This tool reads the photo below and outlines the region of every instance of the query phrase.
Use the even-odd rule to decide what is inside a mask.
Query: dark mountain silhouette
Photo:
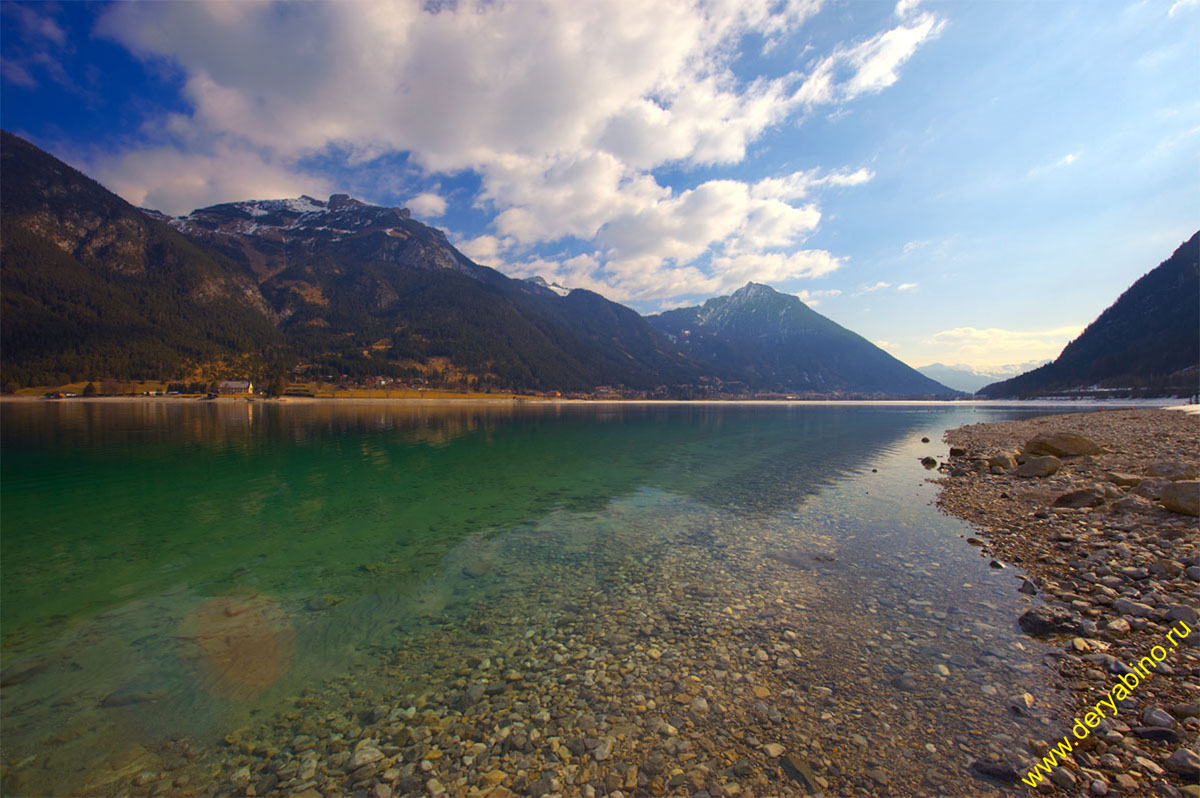
[[[101,376],[166,377],[186,370],[192,362],[240,359],[244,352],[267,353],[282,342],[271,312],[250,275],[221,254],[198,246],[163,222],[150,217],[77,171],[17,137],[3,131],[0,141],[0,280],[0,346],[4,381],[22,384],[51,384]]]
[[[1027,397],[1094,388],[1107,389],[1131,388],[1151,395],[1193,394],[1200,388],[1200,231],[1177,249],[1172,256],[1138,280],[1066,347],[1056,360],[1022,375],[983,387],[979,393],[992,398]]]

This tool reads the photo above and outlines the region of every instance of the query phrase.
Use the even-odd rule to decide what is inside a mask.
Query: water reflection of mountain
[[[880,407],[659,405],[396,405],[341,403],[275,404],[170,401],[13,404],[3,414],[5,551],[2,606],[7,648],[42,637],[75,620],[183,584],[205,596],[247,589],[301,601],[311,596],[400,592],[438,567],[444,554],[466,537],[533,521],[552,511],[592,512],[646,487],[689,497],[715,508],[755,515],[789,509],[837,475],[853,470],[922,422],[928,410]]]

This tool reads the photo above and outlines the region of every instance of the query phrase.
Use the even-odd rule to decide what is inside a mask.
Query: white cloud
[[[912,18],[910,22],[880,33],[856,45],[839,47],[830,55],[819,61],[792,98],[808,107],[835,102],[847,102],[863,94],[877,93],[894,84],[899,78],[898,70],[916,51],[922,44],[938,37],[944,29],[944,19],[927,12]],[[847,70],[850,76],[840,78]]]
[[[436,193],[419,193],[404,204],[417,218],[436,218],[442,216],[447,208],[447,201]]]
[[[1035,178],[1052,171],[1073,165],[1079,160],[1081,153],[1077,152],[1072,152],[1064,155],[1052,162],[1031,168],[1026,177]]]
[[[892,287],[890,283],[883,281],[879,281],[862,289],[860,293],[869,293],[889,288]]]
[[[1177,0],[1170,8],[1167,16],[1174,17],[1176,13],[1193,7],[1200,6],[1200,0]]]
[[[501,251],[505,246],[505,242],[494,236],[486,234],[465,241],[461,241],[456,244],[457,248],[468,257],[477,263],[495,268],[503,265],[504,261],[500,256]]]
[[[842,292],[837,289],[825,289],[823,290],[802,290],[796,293],[796,296],[810,307],[816,307],[826,297],[835,297],[840,296]]]
[[[986,328],[960,327],[937,332],[922,342],[936,348],[936,360],[943,363],[962,362],[969,363],[976,367],[984,367],[1043,359],[1054,359],[1068,342],[1079,335],[1083,329],[1081,325],[1035,330],[1011,330],[999,328]]]
[[[334,187],[324,178],[306,175],[272,163],[255,152],[218,144],[211,152],[188,152],[169,146],[128,152],[116,159],[101,162],[96,177],[107,187],[134,205],[156,209],[174,215],[179,215],[204,206],[239,199],[266,199],[304,195],[324,197],[334,192]]]
[[[908,16],[917,9],[919,0],[898,0],[894,10],[895,15],[902,18]]]
[[[162,121],[154,147],[98,157],[96,170],[110,182],[175,214],[209,202],[266,196],[315,183],[298,165],[337,152],[356,164],[398,151],[428,174],[472,172],[481,179],[476,208],[492,215],[491,238],[505,246],[474,238],[467,255],[494,264],[534,263],[531,248],[568,238],[592,245],[595,263],[567,266],[611,293],[650,299],[702,285],[726,287],[733,274],[768,280],[829,273],[841,262],[829,253],[801,248],[822,217],[814,193],[864,184],[874,176],[867,168],[803,171],[756,181],[712,180],[678,190],[660,184],[651,170],[667,165],[690,167],[738,164],[764,132],[820,104],[843,104],[896,83],[901,66],[944,27],[941,18],[901,0],[892,26],[858,42],[835,45],[808,70],[741,77],[732,68],[744,40],[760,37],[766,49],[793,36],[821,7],[824,0],[592,0],[441,4],[429,11],[415,0],[394,3],[173,3],[112,5],[96,29],[146,60],[170,62],[180,70],[190,111]],[[421,194],[408,202],[418,216],[438,217],[447,210],[441,196]],[[152,164],[183,171],[154,171]]]
[[[898,292],[907,292],[915,290],[919,285],[916,283],[903,283],[895,287]]]

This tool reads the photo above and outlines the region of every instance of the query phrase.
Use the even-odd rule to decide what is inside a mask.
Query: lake
[[[960,425],[1045,414],[1047,407],[926,404],[487,404],[177,401],[8,402],[3,405],[1,475],[4,794],[136,794],[407,792],[434,779],[453,796],[498,784],[519,794],[639,794],[784,794],[806,782],[836,794],[988,794],[996,789],[966,770],[972,759],[1023,751],[1026,738],[1043,736],[1056,695],[1042,645],[1018,633],[1018,568],[994,568],[968,540],[970,527],[939,512],[922,455],[944,456],[943,431]],[[364,746],[384,758],[347,770]],[[1028,692],[1035,707],[1013,712],[1009,701]]]

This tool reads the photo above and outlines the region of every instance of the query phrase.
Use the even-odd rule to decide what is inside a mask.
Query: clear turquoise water
[[[538,563],[577,564],[580,575],[602,582],[595,564],[653,545],[738,545],[720,533],[734,524],[761,539],[837,552],[837,563],[813,568],[833,596],[897,593],[896,607],[925,593],[981,604],[1001,616],[1016,606],[1011,571],[995,573],[961,539],[966,525],[937,513],[918,456],[943,452],[942,431],[964,424],[1043,413],[1047,410],[931,405],[624,405],[530,406],[78,401],[4,404],[0,469],[0,625],[3,631],[4,764],[8,772],[41,767],[31,782],[51,792],[68,792],[89,769],[119,761],[128,747],[184,736],[211,741],[303,690],[399,646],[430,623],[465,626],[480,601],[537,582]],[[213,643],[232,629],[242,642]]]

